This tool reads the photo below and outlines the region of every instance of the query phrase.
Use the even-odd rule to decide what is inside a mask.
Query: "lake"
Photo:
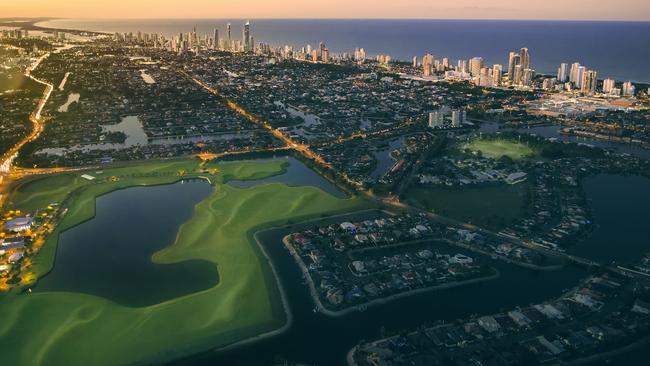
[[[393,151],[398,149],[403,146],[404,138],[400,138],[389,141],[389,142],[387,147],[383,147],[374,152],[374,156],[377,162],[377,164],[375,168],[371,174],[371,177],[376,179],[381,177],[386,174],[389,170],[395,163],[395,161],[390,155]]]
[[[78,103],[80,99],[80,94],[76,93],[71,93],[70,95],[69,93],[66,103],[62,105],[58,108],[58,112],[60,112],[64,113],[68,111],[69,107],[72,103]],[[61,85],[64,85],[63,81]]]
[[[199,260],[186,261],[172,264],[156,264],[151,262],[151,256],[156,252],[173,244],[180,226],[191,218],[195,205],[209,196],[213,188],[205,181],[189,181],[171,185],[130,188],[113,192],[97,198],[96,214],[94,218],[64,232],[60,235],[55,264],[53,271],[40,280],[35,289],[36,292],[78,292],[102,297],[126,306],[148,306],[210,288],[218,283],[217,267],[211,262]]]
[[[240,188],[246,188],[256,186],[261,184],[276,183],[283,183],[292,186],[315,186],[336,197],[341,198],[347,198],[346,193],[342,192],[339,188],[310,169],[297,159],[288,156],[280,159],[287,161],[289,165],[286,173],[282,175],[278,175],[259,180],[248,180],[244,181],[238,180],[232,180],[227,183],[233,186]],[[257,161],[271,160],[269,159],[258,159]]]

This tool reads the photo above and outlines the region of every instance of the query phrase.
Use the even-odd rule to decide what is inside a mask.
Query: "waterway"
[[[300,271],[282,244],[281,239],[285,234],[315,225],[310,223],[258,233],[259,239],[274,262],[286,292],[294,319],[294,324],[285,334],[251,345],[223,352],[210,352],[174,362],[178,365],[201,365],[224,364],[250,365],[271,364],[281,359],[320,365],[343,365],[346,352],[361,340],[375,339],[386,333],[417,327],[425,322],[444,320],[448,321],[476,314],[487,314],[552,299],[577,283],[588,274],[581,269],[570,266],[558,271],[544,272],[533,271],[480,256],[487,263],[500,271],[500,278],[492,281],[422,294],[402,299],[339,318],[330,318],[312,311],[314,305]],[[596,220],[600,225],[593,237],[583,244],[576,246],[576,252],[582,255],[590,251],[594,253],[594,259],[616,258],[621,261],[635,259],[650,246],[644,241],[650,234],[643,222],[647,217],[650,195],[644,194],[650,187],[650,180],[645,178],[602,175],[587,179],[585,186]],[[324,221],[340,221],[346,218],[337,218]],[[639,194],[644,195],[644,199],[634,199]],[[354,220],[358,215],[350,215],[349,219]]]
[[[68,79],[71,74],[71,72],[67,72],[61,82],[58,87],[59,91],[64,91],[65,84],[66,84]]]
[[[42,154],[63,155],[70,152],[77,151],[108,150],[123,149],[135,146],[140,146],[148,144],[148,138],[144,130],[141,122],[137,116],[128,116],[123,118],[120,123],[113,125],[106,125],[101,127],[104,133],[115,132],[121,132],[125,134],[126,138],[124,143],[105,143],[78,145],[66,148],[47,148],[39,150],[36,154]]]
[[[190,219],[195,205],[208,197],[213,187],[203,181],[189,181],[170,185],[131,188],[114,192],[97,198],[96,214],[94,218],[64,232],[60,235],[54,270],[42,279],[35,288],[35,292],[77,292],[103,297],[126,306],[147,306],[211,288],[218,283],[218,271],[213,263],[202,260],[193,260],[170,264],[156,264],[151,262],[151,256],[156,252],[174,243],[180,225]]]
[[[231,133],[222,133],[210,135],[183,137],[161,137],[149,138],[140,119],[136,116],[126,116],[118,124],[112,125],[103,125],[102,129],[104,133],[115,132],[123,132],[126,136],[124,143],[104,143],[82,144],[64,148],[60,147],[46,148],[37,151],[37,154],[42,154],[63,155],[67,153],[76,151],[109,150],[118,150],[130,148],[135,146],[158,145],[192,144],[196,143],[220,140],[228,140],[238,138],[245,138],[250,136],[250,132],[246,131]],[[59,112],[66,112],[69,104],[79,101],[79,94],[70,94],[75,96],[74,98],[70,97],[67,103],[59,109]]]
[[[329,365],[344,365],[346,353],[361,340],[371,340],[379,337],[383,331],[388,333],[419,326],[424,322],[449,321],[474,314],[483,314],[544,301],[558,296],[579,282],[587,274],[582,270],[571,266],[558,271],[538,272],[503,263],[484,256],[479,258],[501,272],[500,279],[448,289],[419,294],[370,308],[363,312],[332,318],[313,311],[314,305],[299,269],[281,241],[286,234],[315,225],[308,223],[287,228],[270,230],[259,233],[258,237],[275,264],[286,292],[294,319],[292,327],[284,334],[252,345],[220,353],[210,352],[174,362],[178,365],[262,365],[273,364],[280,358],[308,364]],[[325,221],[338,222],[348,217],[330,219]],[[349,219],[354,220],[357,215],[350,215]]]
[[[280,240],[287,234],[315,226],[311,222],[259,232],[258,238],[275,265],[293,316],[293,324],[285,333],[231,350],[206,352],[172,363],[178,365],[258,365],[275,364],[280,359],[323,365],[343,365],[347,351],[361,340],[369,340],[404,329],[412,329],[426,322],[449,321],[477,314],[488,314],[540,302],[557,297],[588,275],[583,269],[571,266],[555,271],[534,271],[475,254],[470,254],[499,270],[501,276],[495,280],[415,295],[342,317],[330,318],[313,311],[314,304],[300,270]],[[178,227],[190,218],[193,205],[208,196],[211,188],[201,181],[165,186],[133,188],[112,193],[97,199],[97,217],[62,234],[54,271],[42,280],[35,291],[77,291],[105,297],[129,306],[143,306],[197,291],[214,285],[217,280],[213,265],[201,261],[185,262],[173,265],[157,265],[150,263],[150,255],[173,242]],[[585,249],[603,256],[611,255],[624,260],[635,257],[644,250],[643,241],[650,233],[642,221],[647,218],[650,196],[639,199],[647,190],[650,179],[635,177],[615,177],[604,175],[588,179],[585,186],[596,219],[600,224],[602,247]],[[294,158],[286,157],[290,165],[285,174],[256,181],[230,181],[231,185],[243,188],[275,182],[297,185],[313,185],[340,196],[335,187]],[[329,218],[325,222],[361,219],[357,213],[347,217]],[[623,239],[630,245],[606,238]],[[191,276],[193,281],[183,280]]]
[[[592,235],[587,239],[569,249],[571,253],[603,263],[613,263],[624,265],[630,265],[638,262],[643,255],[650,252],[650,227],[647,222],[650,215],[650,179],[639,176],[619,176],[603,174],[585,179],[583,185],[596,226]]]
[[[155,84],[155,80],[151,75],[147,74],[146,70],[142,69],[143,70],[140,70],[143,81],[147,84]]]
[[[320,124],[321,122],[319,117],[315,115],[307,113],[299,109],[293,107],[289,105],[286,105],[280,102],[275,102],[275,104],[282,108],[284,108],[291,116],[296,117],[301,117],[304,121],[303,125],[308,127]]]
[[[377,161],[377,165],[375,169],[371,174],[371,177],[375,178],[379,178],[386,174],[391,167],[395,164],[395,161],[390,155],[393,151],[402,147],[403,145],[403,138],[398,138],[390,141],[387,147],[377,150],[374,154],[374,156]]]
[[[77,93],[70,93],[67,100],[65,104],[61,105],[58,109],[58,112],[63,112],[61,113],[67,112],[69,108],[72,103],[78,103],[80,99],[81,95]]]

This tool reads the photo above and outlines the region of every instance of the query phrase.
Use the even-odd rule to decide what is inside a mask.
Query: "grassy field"
[[[462,221],[494,229],[501,229],[513,221],[522,217],[526,212],[526,200],[528,189],[528,182],[516,185],[507,185],[465,188],[446,188],[421,186],[410,189],[407,193],[407,200],[411,201],[430,211]]]
[[[181,179],[180,171],[185,170],[184,177],[205,176],[215,184],[211,196],[197,205],[192,219],[181,226],[175,242],[152,257],[155,263],[172,263],[193,259],[210,260],[218,268],[220,281],[214,288],[152,306],[139,308],[125,307],[102,298],[76,293],[36,293],[25,295],[10,293],[0,298],[0,363],[10,365],[99,365],[150,364],[224,345],[281,327],[286,320],[279,293],[270,268],[256,244],[251,241],[251,233],[259,228],[323,214],[363,208],[368,204],[358,199],[338,199],[315,187],[291,187],[281,184],[272,184],[240,189],[223,184],[224,179],[258,179],[283,172],[286,167],[284,162],[210,164],[206,167],[219,169],[206,175],[194,160],[179,160],[105,170],[101,176],[120,176],[118,183],[106,178],[91,183],[70,174],[33,180],[15,189],[12,198],[12,207],[29,209],[54,201],[62,201],[71,193],[72,197],[65,203],[71,207],[59,230],[63,230],[93,217],[97,196],[119,189],[140,185],[169,184]],[[56,240],[52,239],[38,258],[39,271],[48,271],[54,259]]]
[[[504,156],[509,157],[514,160],[518,160],[534,156],[535,154],[534,150],[524,144],[506,140],[498,140],[476,139],[463,146],[463,147],[472,151],[480,151],[482,155],[489,158],[498,159]]]

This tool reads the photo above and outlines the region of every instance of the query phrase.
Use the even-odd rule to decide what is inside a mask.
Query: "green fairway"
[[[45,205],[51,201],[63,201],[70,209],[56,233],[93,218],[96,197],[118,189],[139,185],[169,184],[185,178],[205,177],[214,184],[212,195],[196,206],[193,217],[180,227],[176,241],[155,254],[152,259],[155,263],[174,263],[195,259],[210,261],[219,269],[219,283],[210,289],[148,307],[125,307],[102,298],[78,293],[49,292],[26,294],[9,293],[0,297],[0,363],[10,365],[114,365],[155,363],[225,345],[282,327],[286,318],[274,277],[266,259],[252,239],[253,232],[261,228],[329,213],[365,208],[367,203],[359,199],[338,199],[315,187],[289,187],[283,184],[267,184],[245,189],[234,188],[223,182],[232,179],[259,179],[284,172],[287,162],[275,161],[199,165],[199,161],[187,159],[159,162],[105,169],[93,183],[79,178],[80,173],[71,173],[32,180],[13,190],[10,206],[27,210]],[[56,250],[55,234],[35,261],[37,274],[42,274],[51,268]]]
[[[505,140],[475,139],[463,147],[472,151],[480,151],[483,156],[494,159],[498,159],[504,156],[506,156],[514,160],[519,160],[525,158],[534,156],[535,152],[529,147],[521,143]]]
[[[448,188],[421,186],[410,189],[407,193],[407,199],[426,209],[441,215],[446,216],[465,222],[496,229],[501,229],[509,224],[525,215],[526,211],[528,184],[523,183],[516,185],[505,185],[482,187],[460,188]]]

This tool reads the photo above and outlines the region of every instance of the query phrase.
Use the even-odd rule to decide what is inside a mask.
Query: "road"
[[[179,71],[208,92],[225,100],[229,107],[253,123],[265,129],[285,144],[285,146],[271,149],[243,151],[231,153],[227,152],[216,154],[204,154],[204,158],[212,159],[227,156],[234,156],[250,152],[293,150],[326,169],[333,171],[341,179],[350,186],[357,188],[357,193],[367,198],[396,209],[422,213],[434,220],[451,226],[460,227],[487,235],[500,238],[505,241],[549,255],[562,257],[569,261],[583,265],[603,267],[609,270],[631,276],[639,276],[634,273],[621,267],[607,266],[588,259],[551,250],[535,244],[480,228],[473,225],[448,218],[411,206],[400,201],[398,197],[383,198],[376,196],[371,192],[360,187],[358,183],[336,169],[319,155],[312,150],[310,146],[296,141],[279,129],[274,127],[269,123],[257,117],[210,85],[203,81],[188,74],[184,71]],[[30,169],[15,167],[13,162],[23,146],[39,137],[45,127],[42,118],[42,112],[54,88],[51,83],[34,77],[31,73],[51,54],[47,53],[42,56],[31,66],[25,71],[25,76],[45,86],[44,93],[30,117],[33,127],[32,132],[3,155],[0,161],[0,208],[6,196],[6,192],[11,180],[16,180],[28,175],[49,174],[70,171],[83,171],[89,167]],[[345,139],[364,138],[365,134],[352,135]]]
[[[599,267],[628,276],[639,276],[632,272],[618,267],[605,265],[589,259],[549,249],[534,243],[490,231],[471,224],[438,215],[434,213],[404,203],[396,196],[385,198],[376,196],[371,192],[362,188],[345,174],[337,170],[320,156],[312,151],[309,145],[303,144],[295,141],[279,129],[273,127],[267,122],[253,115],[244,108],[205,82],[182,71],[180,72],[207,91],[226,100],[229,107],[257,125],[266,129],[279,139],[285,143],[288,149],[292,149],[315,162],[319,165],[336,173],[343,181],[356,188],[357,193],[364,197],[397,209],[426,214],[430,219],[444,224],[478,232],[486,236],[497,237],[505,242],[507,242],[536,251],[548,256],[559,257],[571,262],[590,267]],[[355,134],[339,141],[358,138],[365,138],[366,134]]]
[[[0,159],[0,208],[6,197],[6,190],[12,176],[13,163],[22,147],[28,143],[38,138],[43,131],[44,125],[42,118],[42,112],[54,88],[52,84],[46,81],[34,77],[32,73],[51,53],[46,53],[35,61],[35,63],[28,67],[24,75],[36,82],[45,86],[45,90],[36,107],[29,117],[33,127],[29,135],[28,135],[18,142],[4,154]]]
[[[351,186],[359,187],[359,183],[349,178],[346,174],[339,172],[330,164],[312,150],[310,146],[296,141],[282,131],[278,128],[274,128],[271,124],[257,117],[215,88],[212,87],[205,82],[197,78],[190,75],[184,71],[179,72],[184,75],[208,92],[225,100],[229,107],[253,123],[267,130],[275,137],[282,141],[287,147],[294,150],[302,155],[306,158],[315,162],[320,166],[326,169],[336,172],[341,179]]]

